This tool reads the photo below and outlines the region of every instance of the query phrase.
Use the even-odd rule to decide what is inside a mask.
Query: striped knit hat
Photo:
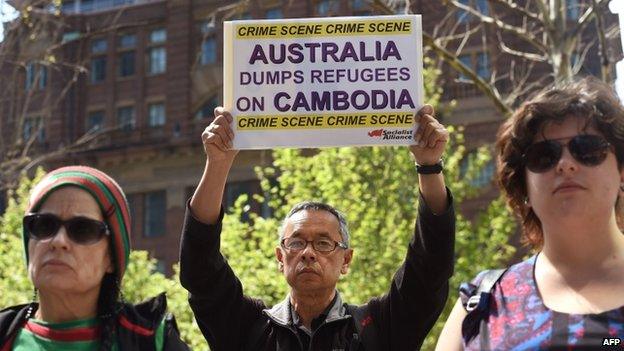
[[[57,169],[47,174],[41,182],[36,185],[31,194],[27,212],[30,213],[38,211],[42,204],[51,193],[65,186],[75,186],[85,190],[95,199],[111,232],[111,241],[116,270],[120,282],[128,265],[130,249],[130,233],[131,225],[129,207],[126,197],[120,186],[108,175],[94,168],[83,166],[69,166]],[[28,262],[28,242],[29,238],[24,227],[22,232],[27,264]]]

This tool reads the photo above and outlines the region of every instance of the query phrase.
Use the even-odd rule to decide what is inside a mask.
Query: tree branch
[[[486,82],[480,77],[470,68],[464,65],[456,56],[440,46],[434,41],[432,37],[425,33],[423,33],[423,43],[430,48],[441,58],[457,71],[463,74],[473,81],[476,86],[489,98],[491,99],[497,109],[506,116],[510,116],[512,111],[502,100],[498,91]]]
[[[514,35],[520,39],[527,42],[541,51],[547,52],[547,48],[540,42],[534,39],[532,33],[528,32],[523,28],[515,26],[508,24],[497,18],[485,15],[471,7],[460,3],[455,0],[448,1],[455,7],[470,13],[478,18],[482,22],[493,25],[499,29],[510,33]]]
[[[525,8],[524,8],[513,2],[508,0],[491,0],[491,2],[501,5],[507,8],[508,9],[519,12],[521,14],[525,17],[531,18],[532,19],[538,22],[542,22],[542,20],[539,15],[539,14],[532,12]]]
[[[576,26],[572,30],[568,36],[573,38],[576,37],[583,31],[597,11],[601,6],[605,6],[608,4],[608,0],[597,0],[592,2],[592,6],[589,6],[587,9],[579,19]]]

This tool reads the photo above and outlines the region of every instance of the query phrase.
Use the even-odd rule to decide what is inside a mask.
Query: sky
[[[0,0],[0,23],[3,23],[11,20],[17,17],[17,12],[14,8],[9,5],[8,4],[6,0]],[[2,25],[0,25],[0,42],[4,39],[4,35],[3,31],[4,29]]]

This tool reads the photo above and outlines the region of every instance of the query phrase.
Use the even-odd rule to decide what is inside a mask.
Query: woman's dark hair
[[[111,351],[116,340],[117,330],[117,317],[120,307],[120,303],[119,299],[120,295],[120,285],[116,273],[106,273],[103,278],[98,298],[97,313],[101,325],[100,346],[100,351]]]
[[[521,220],[523,229],[522,238],[524,243],[538,249],[542,247],[544,239],[540,221],[530,206],[526,206],[527,192],[523,155],[528,147],[542,130],[546,123],[562,123],[567,117],[579,117],[587,120],[587,126],[592,125],[613,147],[620,170],[624,164],[624,108],[610,86],[592,77],[569,83],[548,87],[520,106],[512,116],[499,129],[496,145],[498,182],[506,197],[508,205]],[[616,205],[616,215],[621,228],[622,223],[619,198]]]

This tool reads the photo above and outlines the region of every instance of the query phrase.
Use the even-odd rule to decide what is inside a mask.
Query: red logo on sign
[[[373,130],[368,132],[368,135],[371,137],[381,137],[383,132],[383,129],[376,129],[378,130]]]

